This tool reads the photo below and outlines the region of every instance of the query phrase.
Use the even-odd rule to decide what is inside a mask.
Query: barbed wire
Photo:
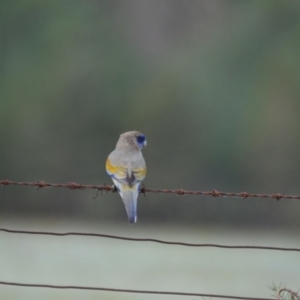
[[[274,199],[278,201],[282,199],[300,200],[300,195],[286,195],[282,193],[276,193],[268,194],[262,193],[236,192],[220,192],[216,190],[208,191],[193,191],[185,190],[180,188],[175,190],[165,189],[147,189],[144,184],[140,189],[140,193],[146,195],[146,193],[155,193],[176,194],[180,196],[187,195],[201,195],[215,197],[236,197],[244,199],[251,198],[267,198]],[[49,183],[42,181],[44,180],[33,182],[21,182],[13,181],[5,179],[0,181],[0,187],[2,184],[3,187],[11,185],[20,186],[26,186],[37,187],[38,189],[51,187],[56,188],[65,188],[73,190],[94,189],[98,192],[102,192],[117,191],[115,186],[103,185],[87,185],[79,183],[69,182],[64,184],[56,183]]]
[[[58,232],[36,231],[14,230],[4,228],[0,228],[1,232],[20,234],[45,235],[56,236],[77,236],[98,237],[139,242],[151,242],[170,245],[175,245],[191,247],[212,247],[228,249],[254,249],[265,250],[288,251],[293,251],[300,252],[300,248],[271,247],[267,246],[247,246],[245,245],[235,246],[215,244],[202,244],[179,242],[174,242],[149,238],[133,238],[103,234],[94,233],[72,232],[56,233]],[[26,283],[4,281],[0,281],[1,285],[24,287],[42,288],[63,289],[89,290],[100,291],[117,292],[143,294],[168,295],[202,297],[230,299],[259,300],[274,300],[269,298],[262,298],[222,295],[197,293],[161,291],[155,291],[128,289],[98,287],[69,285],[61,285]],[[218,197],[236,197],[244,199],[251,198],[268,198],[277,200],[286,199],[300,200],[300,196],[296,195],[285,195],[280,193],[264,194],[257,194],[246,192],[235,193],[233,192],[220,192],[216,190],[208,191],[189,191],[180,188],[176,190],[164,189],[148,189],[143,185],[139,193],[145,194],[149,192],[155,193],[176,194],[180,196],[187,195],[192,195]],[[5,179],[0,182],[0,186],[4,187],[9,185],[20,186],[31,186],[39,189],[52,187],[57,188],[65,188],[73,190],[93,189],[97,191],[97,196],[99,192],[117,192],[116,186],[100,185],[87,185],[78,183],[70,182],[64,184],[56,183],[48,183],[43,181],[29,182],[23,182],[13,181]],[[297,294],[286,289],[281,289],[279,295],[285,291],[291,293],[293,297],[299,299]]]
[[[156,239],[148,238],[134,238],[119,236],[103,234],[94,233],[72,232],[59,233],[55,232],[37,231],[13,230],[4,228],[0,228],[0,232],[12,233],[19,234],[44,235],[55,236],[76,236],[97,237],[113,239],[129,241],[140,242],[151,242],[170,245],[175,245],[191,247],[211,247],[229,249],[250,249],[263,250],[286,251],[291,251],[300,252],[300,248],[273,247],[267,246],[262,246],[232,245],[234,246],[226,245],[202,243],[200,244],[195,243],[175,242]]]
[[[220,295],[214,294],[193,293],[183,292],[157,291],[127,289],[107,288],[101,287],[79,286],[69,286],[45,284],[36,284],[22,283],[14,282],[0,281],[0,284],[4,285],[24,287],[44,288],[61,289],[65,289],[88,290],[100,291],[119,292],[125,293],[146,294],[166,295],[187,296],[199,297],[220,298],[227,299],[250,300],[273,300],[275,299],[267,298],[243,297],[239,296]]]

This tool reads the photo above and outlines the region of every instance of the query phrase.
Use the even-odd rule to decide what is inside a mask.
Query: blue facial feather
[[[141,148],[145,146],[146,137],[145,136],[141,134],[142,135],[139,135],[136,137],[137,141],[138,144]]]

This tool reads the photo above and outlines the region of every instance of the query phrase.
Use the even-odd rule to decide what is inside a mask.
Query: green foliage
[[[119,134],[128,130],[141,130],[147,135],[149,144],[144,153],[149,169],[145,184],[150,187],[165,188],[209,189],[266,192],[299,193],[300,162],[298,158],[300,121],[299,110],[300,21],[299,16],[300,1],[216,1],[214,9],[208,1],[194,2],[182,5],[183,1],[161,1],[152,6],[152,2],[94,1],[40,1],[28,0],[23,2],[5,1],[1,4],[0,91],[0,176],[14,180],[72,181],[86,183],[111,183],[104,171],[104,160],[114,146]],[[249,204],[233,201],[221,202],[215,199],[177,198],[157,195],[146,201],[140,201],[140,210],[145,219],[222,222],[228,224],[247,222],[272,226],[280,223],[295,224],[299,221],[293,205],[258,201]],[[20,190],[13,193],[6,191],[1,211],[16,211],[22,202],[22,212],[42,211],[46,213],[56,211],[105,217],[115,215],[113,202],[100,199],[101,204],[83,200],[91,195],[80,193],[59,194],[52,192],[35,195],[28,191]]]

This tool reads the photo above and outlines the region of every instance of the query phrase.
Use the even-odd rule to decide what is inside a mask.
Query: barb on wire
[[[286,288],[280,288],[278,291],[278,299],[289,299],[287,298],[289,297],[284,298],[283,294],[286,293],[291,296],[289,298],[295,300],[300,300],[300,296],[295,292],[290,289]]]
[[[300,295],[298,295],[298,292],[296,292],[290,289],[285,287],[286,286],[282,287],[281,283],[279,286],[276,286],[274,283],[270,288],[271,290],[275,292],[274,295],[275,298],[279,300],[289,300],[287,299],[296,300],[300,300]]]
[[[128,241],[141,242],[151,242],[170,245],[175,245],[191,247],[211,247],[229,249],[250,249],[263,250],[286,251],[291,251],[300,252],[300,248],[287,248],[281,247],[259,246],[236,245],[232,246],[228,245],[212,244],[203,244],[178,242],[174,242],[156,239],[148,238],[134,238],[119,236],[103,234],[94,233],[72,232],[59,233],[55,232],[35,231],[15,230],[0,228],[0,232],[12,233],[19,234],[44,235],[55,236],[75,236],[98,237],[114,239]]]
[[[132,289],[127,289],[107,288],[101,287],[79,286],[65,286],[61,285],[39,284],[34,284],[22,283],[12,282],[0,281],[0,284],[4,285],[24,287],[44,288],[61,289],[66,289],[89,290],[99,291],[120,292],[125,293],[148,294],[164,295],[185,296],[201,297],[218,298],[228,299],[249,300],[273,300],[275,299],[263,298],[248,297],[236,296],[223,295],[211,294],[195,293],[181,292],[159,291],[138,290]]]
[[[208,191],[190,191],[182,189],[173,190],[167,189],[149,189],[144,186],[140,189],[140,193],[144,194],[149,193],[155,193],[176,194],[180,196],[187,195],[201,195],[215,197],[236,197],[244,199],[251,198],[267,198],[274,199],[278,201],[281,199],[285,199],[300,200],[300,195],[286,195],[281,193],[263,194],[262,193],[258,194],[246,192],[220,192],[216,190]],[[48,183],[43,181],[29,182],[18,182],[5,179],[0,181],[0,186],[2,185],[4,187],[9,185],[22,186],[28,186],[37,187],[38,189],[50,187],[59,188],[67,188],[72,190],[87,189],[94,189],[101,192],[115,191],[115,187],[106,185],[86,185],[78,183],[70,182],[65,184],[53,183]]]

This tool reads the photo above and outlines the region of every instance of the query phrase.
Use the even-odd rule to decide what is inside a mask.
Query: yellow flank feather
[[[133,169],[133,173],[135,177],[138,181],[142,181],[145,178],[147,170],[145,169],[147,168],[135,168],[137,169]]]
[[[126,169],[125,167],[117,166],[112,165],[109,159],[107,159],[106,164],[106,170],[110,175],[114,175],[116,178],[120,178],[121,179],[126,178]]]
[[[121,180],[126,178],[127,176],[128,169],[125,167],[112,165],[109,159],[107,159],[106,164],[106,170],[110,175],[114,175],[114,177]],[[132,170],[134,177],[137,181],[141,181],[145,178],[146,174],[146,168],[136,168]]]

